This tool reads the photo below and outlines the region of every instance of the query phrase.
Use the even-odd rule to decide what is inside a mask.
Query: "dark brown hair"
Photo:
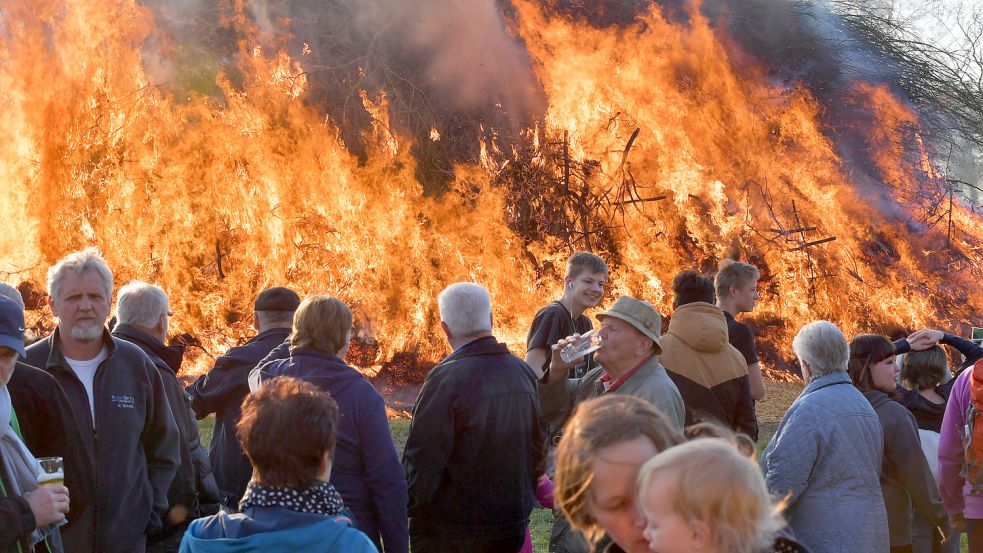
[[[714,286],[712,281],[707,277],[693,270],[684,270],[677,274],[673,279],[672,288],[674,296],[673,302],[676,307],[696,302],[714,303]]]
[[[328,393],[307,382],[289,377],[279,377],[266,382],[259,390],[247,396],[242,405],[242,416],[236,427],[239,440],[254,469],[254,479],[262,485],[306,489],[316,484],[324,453],[329,452],[333,456],[336,442],[339,414],[337,404]]]
[[[855,386],[863,392],[875,390],[871,370],[871,366],[897,354],[893,343],[883,336],[874,334],[861,334],[854,337],[849,343],[850,357],[848,363],[848,372]]]
[[[929,348],[921,351],[912,351],[906,354],[900,372],[900,379],[913,389],[919,390],[936,387],[941,383],[945,376],[948,366],[945,352],[942,347],[937,344]]]

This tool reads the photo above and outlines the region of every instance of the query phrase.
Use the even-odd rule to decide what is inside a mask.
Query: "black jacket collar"
[[[505,353],[511,353],[505,344],[499,343],[494,336],[486,336],[474,340],[460,347],[448,357],[445,361],[455,360],[470,357],[485,355],[493,355]]]
[[[155,364],[159,366],[158,359],[168,368],[177,374],[183,359],[184,347],[179,345],[167,346],[154,337],[128,324],[119,324],[114,328],[112,335],[138,346],[150,355]]]
[[[60,328],[56,326],[52,334],[47,338],[48,354],[45,364],[45,369],[53,367],[62,367],[66,368],[69,366],[59,346]],[[117,348],[116,344],[113,339],[108,330],[104,328],[103,337],[102,336],[103,343],[107,350],[107,358],[111,358],[115,352]]]
[[[259,333],[248,341],[248,343],[258,342],[273,337],[281,337],[280,340],[284,340],[291,332],[291,328],[281,327],[275,327]]]

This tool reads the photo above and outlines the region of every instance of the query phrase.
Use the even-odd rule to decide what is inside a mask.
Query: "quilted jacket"
[[[880,422],[870,403],[852,384],[846,372],[837,372],[813,379],[786,412],[761,459],[769,491],[776,496],[787,498],[786,518],[798,541],[815,553],[888,553],[890,543],[887,518],[879,477],[882,462],[883,440]]]

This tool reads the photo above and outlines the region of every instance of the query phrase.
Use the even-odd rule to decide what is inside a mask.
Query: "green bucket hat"
[[[620,319],[630,324],[643,334],[654,341],[654,350],[657,355],[662,353],[659,337],[661,329],[661,317],[658,312],[650,303],[627,296],[621,296],[610,309],[596,316],[599,321],[606,317],[612,317]]]

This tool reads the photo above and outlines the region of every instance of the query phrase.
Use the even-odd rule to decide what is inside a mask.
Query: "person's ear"
[[[807,381],[811,379],[813,373],[812,372],[811,368],[808,363],[804,360],[800,358],[800,364],[802,371],[803,375],[803,379]]]
[[[710,528],[704,521],[695,520],[689,523],[691,532],[690,536],[692,543],[695,548],[700,550],[709,549],[713,544],[712,533]]]
[[[330,451],[326,451],[321,459],[321,463],[317,477],[321,482],[328,482],[330,479],[331,471],[333,463],[332,460],[332,455]]]

